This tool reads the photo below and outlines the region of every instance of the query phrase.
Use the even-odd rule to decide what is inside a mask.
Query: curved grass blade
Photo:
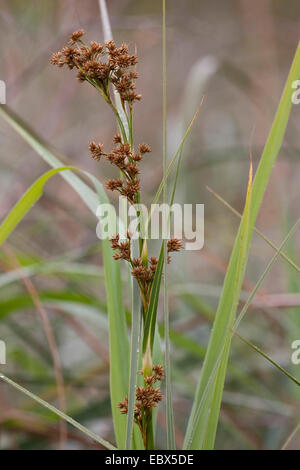
[[[42,195],[44,186],[49,179],[56,174],[62,171],[69,170],[74,167],[63,167],[61,168],[51,170],[44,174],[40,177],[32,184],[15,205],[8,214],[0,226],[0,245],[2,245],[11,233],[16,227],[28,212],[40,198]]]
[[[238,316],[235,321],[233,329],[236,331],[248,308],[255,296],[258,290],[271,268],[273,264],[277,259],[282,251],[283,248],[287,243],[298,228],[300,224],[300,217],[290,230],[269,262],[266,267],[266,268],[257,282]]]
[[[240,226],[239,235],[236,240],[235,248],[225,278],[223,292],[216,315],[210,341],[205,358],[197,396],[199,399],[198,403],[194,402],[192,411],[189,422],[184,444],[184,448],[193,448],[202,449],[206,444],[207,436],[211,437],[213,431],[212,426],[216,427],[216,420],[219,414],[219,408],[214,408],[220,406],[220,389],[222,390],[221,384],[225,377],[222,358],[228,356],[230,347],[231,337],[230,330],[233,326],[234,316],[237,308],[242,282],[242,278],[245,268],[245,253],[247,248],[249,228],[249,214],[252,190],[252,161],[250,165],[248,186],[243,218]],[[224,309],[226,316],[221,314]],[[197,448],[194,442],[197,440]],[[219,324],[216,322],[219,318]]]
[[[200,401],[195,417],[195,421],[191,435],[190,440],[187,444],[188,449],[191,444],[194,432],[195,432],[200,415],[206,399],[208,398],[208,394],[210,387],[213,383],[213,380],[216,380],[219,365],[223,356],[226,352],[226,345],[228,348],[228,342],[224,344],[224,345],[216,361],[211,374]],[[292,235],[300,224],[300,219],[299,219],[290,230],[278,249],[277,253],[273,256],[262,276],[260,277],[248,299],[252,299],[262,283],[267,273],[277,258],[280,254],[280,250],[282,250]],[[257,347],[257,352],[261,352],[263,356],[267,359],[287,376],[295,382],[294,377],[282,368],[279,364],[274,361],[267,355],[261,351]],[[247,304],[246,309],[242,309],[234,325],[237,327],[245,314],[251,302],[251,300],[246,303]],[[247,343],[247,340],[239,335],[242,340]],[[235,334],[236,332],[233,328],[231,333]]]
[[[110,387],[112,410],[114,421],[114,425],[117,442],[119,446],[124,446],[124,438],[126,431],[126,423],[122,416],[117,409],[117,403],[122,400],[127,393],[128,389],[128,378],[125,372],[129,367],[129,351],[128,338],[122,294],[120,264],[112,259],[113,254],[108,240],[104,240],[102,243],[105,273],[105,283],[107,296],[108,314],[109,319],[110,353],[111,360],[115,367],[110,367]],[[41,138],[14,113],[6,106],[0,105],[0,114],[37,153],[45,161],[52,167],[57,168],[63,166],[61,159],[67,160]],[[100,203],[109,201],[102,186],[95,177],[86,173],[96,186],[98,194],[94,191],[76,175],[71,172],[67,171],[62,173],[62,177],[72,186],[94,215]]]
[[[51,411],[58,416],[69,423],[83,433],[88,436],[92,439],[99,443],[107,449],[112,450],[118,450],[114,446],[107,441],[103,439],[79,423],[69,416],[62,412],[52,405],[26,389],[9,378],[2,374],[0,374],[0,380],[2,380],[24,394],[44,407]]]
[[[62,162],[67,162],[67,158],[63,155],[59,154],[56,150],[43,139],[36,134],[24,121],[5,105],[0,105],[0,114],[13,129],[38,153],[42,159],[55,169],[66,165]],[[71,172],[64,172],[61,176],[71,185],[91,211],[95,215],[99,202],[97,195],[93,190],[76,175]]]

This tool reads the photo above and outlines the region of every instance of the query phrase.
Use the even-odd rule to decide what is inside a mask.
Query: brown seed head
[[[76,31],[71,34],[70,37],[71,42],[74,43],[78,41],[85,33],[85,31],[81,29],[80,29]]]
[[[122,139],[120,134],[116,134],[114,137],[113,142],[116,144],[122,144]]]
[[[131,203],[136,203],[137,193],[139,192],[140,188],[139,180],[137,179],[133,181],[134,182],[129,181],[126,186],[122,188],[122,190],[121,194],[127,197]]]
[[[151,151],[151,147],[147,144],[140,144],[139,146],[139,150],[141,154],[150,153]]]
[[[113,179],[109,180],[105,183],[107,188],[108,189],[112,191],[119,190],[123,185],[123,181],[122,179],[112,180]]]
[[[182,241],[176,238],[173,238],[167,241],[167,245],[168,253],[173,252],[179,251],[179,250],[184,248],[183,245]]]
[[[90,44],[90,49],[93,54],[102,54],[104,50],[104,46],[102,44],[95,41],[91,41]]]
[[[163,366],[159,365],[154,365],[152,369],[154,373],[154,375],[157,381],[162,381],[165,375],[164,374],[164,370]]]
[[[127,414],[128,412],[128,398],[126,397],[125,396],[124,400],[118,403],[117,406],[120,410],[121,414]]]
[[[132,269],[131,273],[133,277],[142,282],[147,282],[151,280],[151,271],[150,269],[140,265],[138,265],[138,266]]]
[[[63,55],[61,51],[58,52],[54,53],[53,53],[50,59],[50,63],[59,67],[62,67],[65,63],[65,59],[64,61]]]
[[[120,235],[118,234],[114,235],[110,240],[112,249],[118,249],[119,247],[119,243]]]
[[[102,155],[107,155],[103,153],[103,144],[99,143],[97,144],[93,141],[92,141],[89,146],[89,150],[94,160],[99,161]]]

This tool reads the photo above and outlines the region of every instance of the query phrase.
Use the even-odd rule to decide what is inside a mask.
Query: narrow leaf
[[[83,433],[95,441],[99,443],[107,449],[112,450],[118,450],[114,446],[91,431],[52,405],[26,389],[9,378],[0,373],[0,380],[2,380],[24,394],[44,407],[51,411],[55,414],[69,423]]]

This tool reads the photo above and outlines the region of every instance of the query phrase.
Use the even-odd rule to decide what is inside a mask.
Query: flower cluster
[[[158,261],[158,259],[154,257],[151,257],[148,263],[149,263],[149,267],[145,267],[143,264],[142,258],[139,257],[132,260],[133,268],[131,272],[132,276],[142,283],[150,283],[153,281]]]
[[[122,259],[129,262],[132,268],[131,272],[132,276],[136,278],[143,288],[146,293],[148,291],[147,287],[153,281],[158,261],[158,259],[152,256],[147,262],[147,267],[141,257],[135,258],[131,258],[131,252],[130,245],[131,235],[127,230],[127,239],[124,241],[120,241],[120,235],[118,234],[114,235],[110,240],[112,248],[115,252],[113,256],[116,261]]]
[[[82,29],[72,33],[66,46],[52,55],[50,62],[54,65],[61,67],[65,65],[71,70],[75,68],[78,70],[77,77],[80,82],[87,81],[100,91],[108,103],[112,104],[109,88],[110,82],[119,93],[123,107],[126,101],[131,108],[134,102],[141,99],[141,95],[137,94],[135,90],[135,81],[139,76],[133,68],[137,63],[137,58],[136,54],[130,55],[126,44],[123,44],[118,48],[113,40],[102,44],[92,40],[88,46],[83,42],[82,38],[85,33]]]
[[[127,261],[131,261],[130,237],[130,236],[129,232],[127,232],[127,238],[129,239],[123,242],[119,242],[120,238],[119,234],[116,235],[110,239],[111,243],[112,249],[115,250],[115,254],[113,256],[115,260],[123,259]]]
[[[144,379],[145,383],[144,387],[137,387],[136,392],[136,401],[134,411],[134,422],[139,426],[145,443],[146,436],[145,436],[147,421],[151,412],[152,408],[157,406],[162,399],[162,395],[159,388],[155,388],[154,385],[157,381],[163,380],[164,376],[164,371],[162,365],[156,365],[152,367],[153,375],[150,376]],[[123,415],[128,413],[128,398],[124,397],[126,398],[117,405]],[[140,372],[143,374],[143,371]]]
[[[116,145],[110,153],[105,153],[103,150],[103,145],[100,143],[96,144],[93,140],[90,144],[89,149],[93,159],[97,161],[104,157],[112,164],[121,171],[123,178],[113,179],[107,181],[106,184],[107,189],[114,191],[118,191],[121,195],[126,197],[131,204],[135,204],[137,202],[137,198],[140,188],[140,181],[138,177],[139,171],[138,163],[142,160],[144,154],[151,152],[150,146],[146,144],[139,145],[139,154],[132,151],[128,142],[122,144],[121,136],[118,134],[113,138]]]
[[[130,233],[127,230],[127,239],[121,242],[119,234],[114,235],[110,240],[112,248],[115,252],[113,256],[116,261],[122,259],[129,262],[131,266],[131,274],[138,282],[143,295],[143,298],[146,302],[151,292],[151,289],[159,258],[153,257],[145,261],[142,257],[132,258],[130,249],[131,237]],[[183,248],[182,241],[176,238],[171,238],[167,243],[168,263],[170,263],[170,258],[169,253],[178,251]]]
[[[171,259],[171,258],[169,255],[169,253],[173,252],[177,252],[184,248],[182,241],[176,238],[173,238],[167,241],[168,263],[170,263]]]

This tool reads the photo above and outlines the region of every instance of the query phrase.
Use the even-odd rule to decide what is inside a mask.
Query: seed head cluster
[[[80,29],[70,35],[68,43],[59,51],[53,54],[50,60],[51,64],[61,67],[66,66],[71,70],[75,68],[77,71],[77,77],[80,82],[87,81],[100,91],[108,103],[112,103],[109,89],[109,85],[112,84],[118,92],[120,96],[122,104],[127,103],[131,107],[134,102],[141,100],[141,95],[136,93],[135,88],[135,81],[138,77],[137,73],[133,68],[137,63],[137,56],[129,54],[128,46],[124,43],[118,48],[113,41],[109,41],[102,44],[92,40],[88,45],[84,43],[83,38],[85,32]]]
[[[96,144],[93,140],[90,144],[89,148],[91,155],[94,160],[99,161],[103,157],[118,169],[122,174],[122,178],[107,180],[106,185],[107,189],[114,191],[118,191],[121,195],[126,197],[131,204],[135,204],[137,201],[137,196],[140,190],[140,181],[138,177],[140,170],[138,164],[143,158],[144,154],[151,152],[150,146],[146,144],[139,145],[139,153],[132,151],[128,142],[122,143],[121,135],[117,134],[114,138],[114,142],[116,145],[110,153],[106,153],[103,149],[103,144],[100,143]]]
[[[167,249],[168,255],[167,260],[169,264],[171,260],[171,258],[169,255],[169,253],[173,252],[177,252],[184,248],[183,245],[182,241],[176,238],[173,238],[167,241]]]
[[[134,421],[139,427],[141,431],[143,437],[145,437],[147,419],[153,407],[157,407],[159,403],[163,398],[161,392],[159,388],[155,388],[154,385],[157,381],[162,381],[164,377],[164,371],[162,365],[155,365],[152,369],[153,373],[152,375],[144,379],[144,387],[137,387],[136,392],[136,401],[134,411]],[[126,398],[117,405],[123,415],[128,413],[128,398],[124,397]]]
[[[130,263],[131,269],[131,274],[137,281],[140,288],[144,304],[144,310],[147,310],[148,301],[150,300],[151,291],[157,267],[158,263],[158,257],[151,257],[145,260],[141,257],[136,258],[132,258],[131,253],[131,235],[127,230],[126,240],[120,241],[120,235],[118,234],[114,235],[110,240],[112,249],[114,250],[114,259],[118,260],[122,259]],[[167,241],[168,263],[170,262],[170,258],[169,253],[178,251],[184,247],[180,239],[173,238]]]
[[[129,54],[128,46],[124,43],[118,48],[113,40],[102,44],[92,40],[88,45],[83,42],[84,31],[80,29],[71,34],[65,47],[52,55],[50,62],[59,67],[65,66],[72,70],[76,68],[79,81],[87,81],[97,89],[117,115],[117,110],[111,98],[111,87],[119,94],[124,113],[132,113],[133,102],[141,100],[141,96],[135,92],[135,82],[138,77],[135,67],[138,61],[136,54]],[[131,204],[136,204],[140,189],[139,170],[138,163],[143,159],[143,155],[152,151],[148,144],[140,144],[138,152],[133,151],[133,146],[126,141],[123,132],[123,139],[119,133],[114,138],[114,148],[108,153],[103,151],[103,144],[92,141],[88,146],[93,160],[100,161],[103,156],[121,172],[122,178],[108,180],[105,187],[112,191],[118,191],[121,195],[126,197]]]

